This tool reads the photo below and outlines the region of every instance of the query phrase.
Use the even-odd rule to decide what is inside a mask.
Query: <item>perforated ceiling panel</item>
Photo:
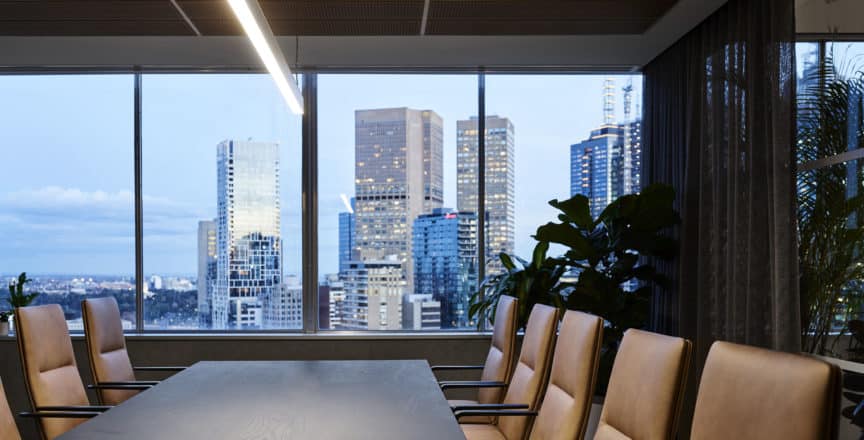
[[[586,34],[641,34],[671,7],[677,0],[430,0],[426,35],[563,35]],[[2,0],[0,4],[0,35],[89,35],[96,36],[129,35],[192,35],[193,31],[170,0]],[[276,35],[419,35],[425,0],[259,0]],[[224,0],[176,0],[178,4],[203,35],[239,35],[241,30]]]

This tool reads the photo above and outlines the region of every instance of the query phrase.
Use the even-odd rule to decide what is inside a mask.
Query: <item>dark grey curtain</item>
[[[653,329],[693,339],[696,378],[712,341],[725,340],[788,351],[800,351],[800,319],[797,268],[794,165],[795,83],[794,42],[794,0],[732,0],[644,68],[645,105],[643,183],[666,182],[676,187],[682,222],[677,231],[682,247],[678,261],[660,268],[679,281],[675,289],[655,294],[652,321]]]

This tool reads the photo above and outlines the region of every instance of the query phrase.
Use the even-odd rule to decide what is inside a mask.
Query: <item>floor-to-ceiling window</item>
[[[0,230],[0,271],[3,287],[0,291],[0,310],[7,310],[8,284],[24,271],[32,281],[26,285],[29,292],[40,292],[33,304],[57,303],[62,307],[71,330],[82,330],[80,301],[89,297],[114,296],[118,301],[124,328],[133,328],[135,321],[135,291],[133,140],[133,75],[85,75],[0,75]]]
[[[142,82],[142,120],[143,259],[145,279],[144,306],[144,328],[165,330],[194,329],[236,330],[295,329],[302,327],[301,254],[301,115],[292,115],[268,74],[203,74],[144,74]]]

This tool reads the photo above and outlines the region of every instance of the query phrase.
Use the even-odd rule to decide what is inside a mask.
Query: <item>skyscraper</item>
[[[338,217],[339,225],[339,241],[338,245],[339,255],[339,272],[344,271],[347,267],[347,262],[358,260],[355,243],[355,209],[356,203],[355,198],[351,198],[350,205],[345,207],[350,209],[344,212],[340,212]]]
[[[258,328],[263,326],[263,307],[266,302],[281,303],[283,293],[280,286],[282,278],[282,250],[280,233],[279,160],[278,143],[226,140],[217,145],[217,273],[212,308],[212,320],[214,328]]]
[[[403,275],[402,263],[394,255],[390,259],[374,261],[350,262],[347,269],[342,275],[345,292],[345,296],[340,307],[341,311],[340,322],[336,328],[360,330],[402,330],[402,301],[406,288],[406,282]]]
[[[494,116],[486,116],[485,127],[485,165],[486,246],[487,273],[501,272],[503,269],[497,256],[501,252],[512,253],[515,247],[515,135],[514,127],[509,118]],[[478,212],[478,117],[473,117],[468,120],[457,121],[457,209],[461,212]]]
[[[198,299],[198,315],[199,325],[206,328],[212,326],[212,319],[211,308],[217,272],[217,258],[216,221],[204,220],[206,221],[199,221],[198,228],[198,237],[197,241],[198,251],[197,289]]]
[[[625,121],[618,123],[614,122],[614,82],[608,78],[604,83],[604,122],[599,128],[592,130],[589,138],[581,142],[571,145],[570,182],[570,196],[578,194],[586,196],[589,200],[592,215],[598,216],[610,202],[621,196],[639,191],[641,184],[641,118],[629,120],[632,86],[624,87]]]
[[[286,277],[286,278],[277,291],[266,296],[262,302],[263,314],[263,327],[273,329],[281,329],[302,328],[302,286],[298,277],[294,275]]]
[[[472,212],[457,212],[447,209],[439,208],[428,214],[422,215],[415,220],[413,230],[414,289],[414,294],[429,295],[440,304],[441,328],[459,328],[469,326],[468,317],[469,296],[477,289],[477,223],[476,214]]]
[[[440,116],[429,110],[422,111],[405,108],[361,110],[355,111],[355,188],[356,200],[355,223],[355,244],[361,261],[380,260],[393,254],[401,264],[404,277],[409,286],[413,285],[412,276],[413,267],[408,261],[411,251],[411,231],[413,220],[422,213],[427,206],[440,206],[438,192],[443,193],[443,168],[440,151],[442,147],[437,134],[441,124]]]
[[[428,110],[422,110],[421,117],[423,124],[424,174],[424,213],[429,213],[434,209],[443,207],[444,192],[443,185],[443,120],[436,112]]]

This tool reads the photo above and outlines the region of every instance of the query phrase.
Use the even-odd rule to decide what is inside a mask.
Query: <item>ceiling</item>
[[[380,36],[429,35],[495,36],[518,35],[629,35],[642,34],[674,5],[678,0],[259,0],[275,35],[328,36]],[[199,34],[205,36],[241,36],[241,29],[224,0],[3,0],[0,4],[0,36],[186,36]],[[427,1],[425,29],[423,19]],[[186,21],[182,14],[187,16],[191,24]]]

